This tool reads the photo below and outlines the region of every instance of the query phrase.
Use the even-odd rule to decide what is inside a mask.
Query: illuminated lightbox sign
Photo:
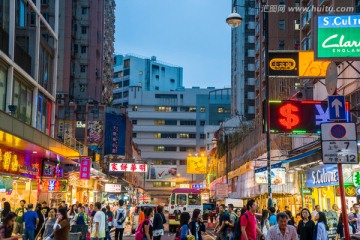
[[[119,184],[105,184],[105,192],[112,193],[122,192],[121,191],[121,185]]]
[[[360,15],[352,14],[350,15],[320,15],[316,17],[315,28],[315,51],[317,59],[342,60],[358,58],[360,57]]]
[[[274,185],[279,185],[286,184],[286,176],[285,178],[286,173],[286,169],[284,168],[272,168],[271,171],[271,183]],[[268,172],[266,171],[255,171],[255,182],[258,184],[268,184]]]
[[[148,170],[148,166],[147,164],[143,164],[125,163],[110,163],[109,167],[109,171],[112,172],[147,172]]]
[[[270,133],[288,133],[295,134],[316,133],[320,133],[320,123],[330,122],[329,118],[328,101],[299,101],[285,100],[283,101],[269,101],[270,115]],[[346,102],[346,118],[348,122],[350,118],[349,108],[349,104],[350,103]]]

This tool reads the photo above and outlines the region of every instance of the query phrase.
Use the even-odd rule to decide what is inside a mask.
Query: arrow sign
[[[331,106],[335,108],[335,114],[338,119],[340,116],[340,108],[344,107],[343,106],[343,103],[338,100],[338,98],[334,98],[336,99],[332,102]]]
[[[340,95],[337,95],[333,96],[328,96],[329,114],[329,120],[334,121],[342,120],[346,120],[346,114],[345,97]]]

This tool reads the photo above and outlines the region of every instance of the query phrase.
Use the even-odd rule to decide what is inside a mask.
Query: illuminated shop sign
[[[309,188],[320,187],[337,185],[338,183],[338,172],[337,165],[320,165],[316,167],[309,169],[306,173],[306,187]]]
[[[112,172],[147,172],[148,170],[148,166],[147,164],[143,164],[125,163],[110,163],[109,167],[109,171]]]
[[[30,156],[15,152],[8,149],[0,148],[0,172],[4,172],[8,173],[17,174],[33,178],[37,177],[39,174],[39,165],[37,161],[37,159],[30,158]]]
[[[45,180],[42,180],[42,192],[66,192],[67,190],[67,180],[48,179],[43,179]]]
[[[316,17],[315,28],[315,50],[317,59],[331,59],[342,60],[358,58],[360,57],[360,15],[353,15],[322,15]]]
[[[320,133],[320,123],[330,122],[329,121],[328,101],[301,101],[285,100],[283,101],[270,101],[270,133],[290,133],[294,134],[315,133]],[[350,117],[349,110],[349,104],[347,101],[346,106],[346,116],[348,122]]]
[[[105,184],[105,192],[116,193],[121,192],[121,185],[119,184]]]
[[[271,183],[275,185],[281,185],[286,183],[286,176],[285,178],[286,169],[284,168],[272,168],[271,171]],[[268,172],[266,171],[255,171],[255,182],[258,184],[267,184],[268,182]]]

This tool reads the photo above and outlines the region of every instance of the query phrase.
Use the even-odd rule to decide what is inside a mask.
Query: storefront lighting
[[[33,151],[33,154],[37,154],[37,152],[35,151]]]

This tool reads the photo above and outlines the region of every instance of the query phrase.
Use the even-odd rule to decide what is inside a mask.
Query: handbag
[[[190,227],[188,230],[187,240],[195,240],[195,236],[193,235],[192,234],[190,230]]]

